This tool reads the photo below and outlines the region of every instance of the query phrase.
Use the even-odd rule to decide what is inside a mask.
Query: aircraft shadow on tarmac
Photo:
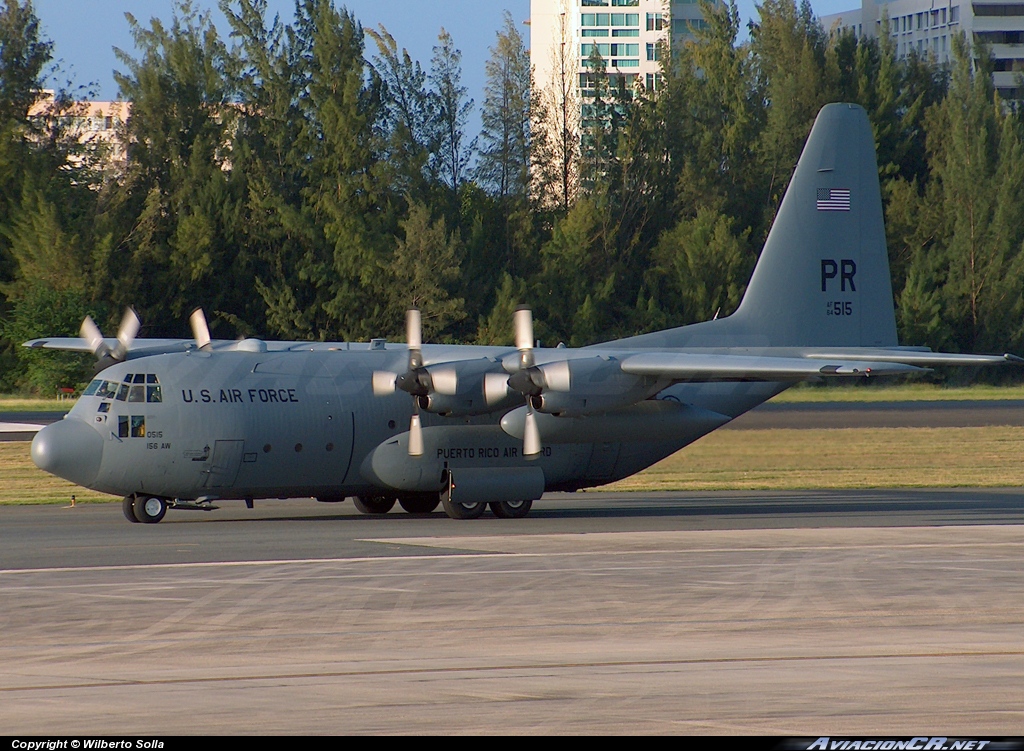
[[[1024,493],[1016,489],[898,489],[884,490],[834,491],[829,490],[702,493],[640,495],[635,499],[620,495],[608,498],[558,499],[548,506],[542,502],[532,510],[531,518],[538,520],[581,520],[645,518],[734,519],[743,518],[813,526],[849,526],[853,524],[872,526],[901,526],[915,522],[930,525],[1024,524]],[[433,520],[442,521],[460,534],[482,529],[475,522],[452,523],[443,512],[412,514],[396,511],[379,515],[277,513],[271,516],[218,518],[206,514],[189,516],[202,523],[323,522],[346,523],[368,523],[385,521],[390,525],[409,525]],[[510,532],[539,532],[534,528],[524,528],[502,523],[501,529]],[[496,519],[485,517],[488,532],[493,533]]]

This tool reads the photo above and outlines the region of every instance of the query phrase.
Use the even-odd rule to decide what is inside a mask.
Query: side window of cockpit
[[[155,374],[147,374],[146,397],[146,401],[150,403],[162,403],[162,393],[160,384]]]
[[[131,437],[144,438],[146,433],[145,428],[145,417],[138,415],[131,415]]]
[[[117,393],[118,385],[116,382],[108,381],[102,381],[98,387],[95,395],[100,398],[109,399],[113,399]]]
[[[135,374],[133,384],[130,388],[128,399],[129,402],[145,402],[145,374]]]
[[[123,383],[119,386],[116,397],[116,400],[121,401],[125,401],[127,400],[130,388],[130,383]]]
[[[129,438],[129,420],[128,416],[122,415],[118,417],[118,438]]]

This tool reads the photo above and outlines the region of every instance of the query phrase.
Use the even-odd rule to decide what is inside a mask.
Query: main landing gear
[[[405,512],[412,514],[428,514],[434,511],[439,505],[443,505],[444,511],[450,518],[462,520],[475,519],[481,517],[488,507],[496,517],[504,519],[524,518],[531,510],[533,501],[472,502],[452,501],[449,494],[421,493],[411,493],[397,496],[378,495],[357,497],[353,499],[355,507],[362,513],[372,515],[382,515],[388,513],[397,502]]]
[[[437,493],[408,493],[395,496],[379,495],[356,496],[353,500],[355,506],[362,514],[379,515],[388,513],[394,506],[396,502],[409,514],[427,514],[433,512],[441,502]]]

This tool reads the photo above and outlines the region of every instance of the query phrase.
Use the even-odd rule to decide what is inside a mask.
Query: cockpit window
[[[82,396],[90,396],[94,395],[102,383],[102,379],[95,379],[91,381],[83,392]]]
[[[111,399],[115,398],[119,401],[162,403],[162,391],[158,377],[154,374],[137,373],[125,375],[122,383],[97,379],[90,383],[86,390],[85,395],[94,395],[101,398]]]

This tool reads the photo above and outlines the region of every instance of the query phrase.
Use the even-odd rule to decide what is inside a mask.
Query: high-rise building
[[[627,90],[641,84],[648,90],[656,90],[660,69],[660,56],[666,43],[677,45],[692,37],[693,30],[704,23],[697,0],[566,0],[531,0],[531,59],[537,86],[545,88],[571,70],[572,78],[578,78],[581,89],[588,89],[591,54],[596,51],[603,59],[607,74],[617,89],[625,82]]]
[[[649,90],[656,90],[660,69],[660,55],[665,44],[676,45],[693,38],[693,30],[705,23],[697,0],[531,0],[531,59],[537,85],[543,88],[559,77],[564,62],[572,61],[573,73],[583,89],[587,88],[591,54],[596,51],[603,59],[607,73],[615,84],[627,83],[629,89],[641,84]]]
[[[579,183],[578,158],[592,139],[593,126],[608,116],[608,107],[596,105],[598,91],[602,90],[615,99],[614,110],[621,111],[621,102],[631,100],[638,90],[658,91],[661,75],[661,56],[694,38],[694,32],[706,24],[697,0],[531,0],[531,62],[534,74],[534,85],[540,96],[537,107],[547,113],[543,122],[534,126],[544,128],[551,148],[550,160],[557,164],[545,164],[540,170],[551,170],[547,185],[554,185],[558,203],[567,207]],[[603,87],[596,68],[603,68],[606,79]]]
[[[820,22],[825,29],[838,31],[851,30],[858,36],[877,37],[882,33],[883,17],[888,16],[889,32],[898,57],[905,57],[914,52],[922,56],[929,55],[939,64],[949,62],[952,54],[953,37],[963,33],[976,53],[983,47],[994,59],[993,84],[1004,98],[1024,98],[1019,81],[1024,69],[1024,3],[1019,0],[985,0],[981,3],[964,0],[862,0],[861,7],[820,17]]]

